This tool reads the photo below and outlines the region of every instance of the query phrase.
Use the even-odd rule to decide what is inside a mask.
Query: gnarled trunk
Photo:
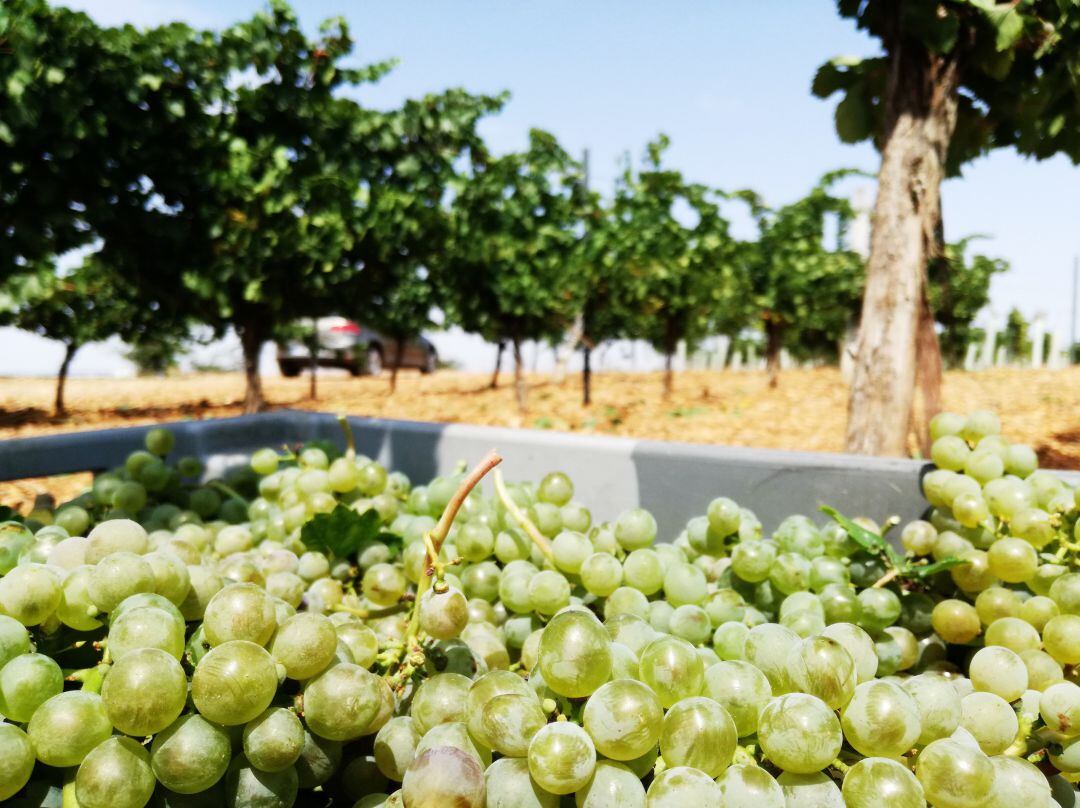
[[[309,358],[309,372],[310,376],[309,383],[309,397],[313,400],[317,400],[317,383],[318,361],[318,341],[317,332],[314,332],[308,344]]]
[[[515,393],[519,411],[523,413],[527,411],[527,390],[524,376],[523,361],[520,338],[514,337],[512,342],[515,365]]]
[[[489,386],[492,389],[497,389],[498,385],[498,380],[501,368],[502,359],[505,348],[505,340],[500,339],[497,344],[497,351],[494,369]]]
[[[770,318],[765,321],[766,342],[765,351],[766,366],[769,387],[774,388],[778,386],[780,370],[780,360],[783,341],[783,325],[774,319]]]
[[[663,399],[669,399],[673,391],[673,363],[674,349],[669,349],[665,351],[664,358],[663,395]]]
[[[583,344],[582,349],[583,359],[582,376],[583,398],[583,405],[588,407],[591,403],[591,379],[592,375],[591,366],[591,359],[592,347]]]
[[[890,49],[890,70],[886,90],[885,125],[860,328],[849,403],[846,450],[857,453],[904,455],[914,399],[920,314],[924,302],[927,262],[933,253],[940,212],[940,191],[947,149],[956,124],[958,66],[955,55],[934,55],[919,43],[894,37]]]
[[[261,382],[261,378],[259,370],[259,357],[265,338],[265,331],[257,322],[255,318],[250,318],[237,326],[242,348],[245,378],[244,414],[253,414],[263,411],[266,407]]]
[[[66,343],[64,357],[58,372],[57,379],[57,384],[54,402],[54,415],[57,417],[64,417],[67,413],[64,396],[67,377],[71,363],[79,347],[76,343]]]
[[[394,356],[391,370],[390,381],[390,393],[392,394],[396,391],[396,387],[398,372],[400,368],[403,350],[403,340],[399,338],[394,340]]]

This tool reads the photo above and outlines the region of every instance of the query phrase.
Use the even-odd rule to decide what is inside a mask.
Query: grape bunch
[[[659,537],[654,517],[639,507],[597,523],[565,473],[551,472],[535,483],[503,481],[495,455],[419,486],[358,452],[325,444],[255,451],[246,466],[212,481],[195,458],[171,459],[173,436],[157,428],[121,467],[98,475],[89,491],[65,504],[40,501],[28,516],[0,524],[0,797],[20,806],[131,807],[346,805],[356,808],[815,808],[947,808],[1076,807],[1080,765],[1080,493],[1038,467],[1033,451],[1002,439],[996,416],[979,412],[934,418],[933,470],[924,475],[927,517],[902,526],[838,513],[789,516],[768,536],[753,513],[720,495],[676,537]]]

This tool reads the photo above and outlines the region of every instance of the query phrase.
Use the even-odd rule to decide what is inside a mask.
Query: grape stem
[[[418,583],[415,598],[412,604],[407,631],[401,644],[400,654],[395,653],[387,673],[394,684],[400,689],[423,660],[423,650],[418,640],[420,629],[420,607],[423,596],[431,587],[436,574],[441,578],[443,565],[438,556],[459,510],[467,497],[484,476],[503,460],[493,449],[466,475],[447,504],[436,526],[423,537],[426,550],[423,573]]]
[[[354,434],[345,414],[339,413],[336,418],[344,434],[347,447],[346,452],[346,456],[349,460],[353,460],[356,455],[356,446]]]
[[[246,505],[248,501],[243,497],[234,489],[223,482],[215,480],[208,485],[213,488],[223,493],[232,499],[237,500]]]
[[[894,567],[887,572],[872,585],[872,588],[882,588],[900,575],[900,570]]]
[[[508,512],[521,529],[525,532],[548,560],[553,560],[553,554],[549,542],[513,500],[506,487],[500,470],[495,470],[493,477],[496,490],[500,500]]]

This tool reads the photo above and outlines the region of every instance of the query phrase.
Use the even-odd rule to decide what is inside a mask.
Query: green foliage
[[[957,63],[960,92],[956,126],[948,151],[947,170],[951,176],[959,173],[963,164],[997,147],[1014,146],[1023,154],[1044,158],[1060,152],[1080,162],[1080,106],[1076,102],[1076,86],[1080,79],[1080,6],[1070,0],[1029,0],[1000,3],[989,0],[909,0],[900,4],[891,0],[838,0],[839,13],[882,42],[885,52],[921,52],[926,60],[936,57]],[[820,66],[811,86],[814,94],[823,98],[839,93],[842,98],[836,110],[836,129],[843,142],[856,142],[871,139],[879,149],[889,124],[885,119],[889,64],[886,58],[877,56],[868,58],[838,57]]]
[[[1006,358],[1011,361],[1026,359],[1031,356],[1032,344],[1029,334],[1029,324],[1017,308],[1013,308],[1009,311],[1004,329],[997,335],[996,347],[1004,347]]]
[[[835,182],[856,172],[836,171],[825,175],[805,198],[775,210],[766,209],[753,195],[749,197],[759,228],[759,240],[746,245],[743,258],[750,281],[751,301],[756,319],[760,319],[767,336],[766,350],[795,349],[817,346],[819,351],[836,345],[849,323],[861,297],[864,271],[861,256],[841,245],[853,212],[848,200],[830,193]],[[831,216],[836,220],[838,249],[830,249],[824,242],[826,220]]]
[[[990,285],[994,275],[1009,270],[1008,261],[978,254],[968,257],[967,249],[974,236],[946,245],[942,258],[932,261],[928,269],[928,297],[935,320],[943,329],[939,336],[943,360],[947,365],[957,366],[962,363],[969,345],[981,339],[982,331],[971,326],[977,315],[989,302]]]
[[[612,210],[613,222],[610,250],[611,269],[620,274],[616,298],[622,310],[637,312],[628,335],[644,339],[668,357],[683,340],[691,351],[703,338],[713,333],[730,333],[744,324],[747,283],[738,242],[730,235],[728,222],[721,216],[717,193],[701,185],[687,182],[680,172],[662,167],[662,156],[669,142],[664,136],[649,144],[643,167],[635,173],[628,165],[616,189]]]
[[[579,306],[581,283],[579,244],[584,203],[581,192],[580,168],[547,132],[531,130],[527,151],[475,160],[470,173],[455,182],[447,254],[439,269],[451,321],[492,341],[504,338],[519,341],[560,338]]]
[[[381,529],[378,513],[372,508],[360,514],[345,505],[339,504],[329,513],[320,513],[304,524],[301,531],[301,541],[310,550],[323,552],[341,558],[351,558],[361,549],[375,542],[380,542],[400,552],[402,541],[400,537]]]

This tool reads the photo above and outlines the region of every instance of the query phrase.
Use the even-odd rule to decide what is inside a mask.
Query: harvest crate
[[[821,504],[830,504],[847,514],[862,514],[881,519],[895,513],[906,520],[920,517],[926,506],[919,489],[920,474],[928,467],[919,461],[804,452],[751,449],[464,425],[414,422],[350,417],[359,450],[420,482],[452,469],[460,460],[474,461],[493,446],[502,452],[507,479],[538,479],[552,469],[569,472],[576,486],[575,497],[588,505],[598,519],[612,518],[624,509],[641,504],[658,519],[661,539],[672,540],[690,516],[703,513],[712,497],[724,495],[755,511],[768,531],[791,513],[814,514]],[[331,414],[285,410],[261,415],[166,424],[176,435],[176,454],[199,456],[215,474],[261,447],[325,439],[344,445],[340,427]],[[130,427],[0,441],[0,481],[101,469],[119,465],[132,450],[141,447],[146,427]]]

